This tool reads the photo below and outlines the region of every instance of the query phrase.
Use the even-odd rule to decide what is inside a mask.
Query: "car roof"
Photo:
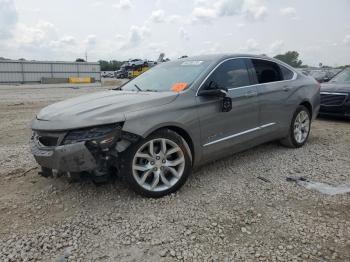
[[[271,58],[265,55],[259,55],[245,54],[235,53],[231,54],[229,53],[225,53],[223,54],[216,54],[202,55],[194,56],[186,58],[181,59],[181,60],[186,61],[200,60],[205,61],[220,61],[231,58],[237,58],[239,57],[250,58],[267,59],[273,61],[280,62],[280,61],[273,58]]]

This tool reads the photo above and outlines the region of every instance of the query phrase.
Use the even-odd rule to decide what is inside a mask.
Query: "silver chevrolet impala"
[[[263,56],[241,55],[209,55],[189,58],[160,64],[122,86],[121,90],[111,90],[86,95],[53,104],[41,110],[32,122],[31,150],[37,162],[43,168],[40,174],[46,177],[53,175],[65,175],[71,178],[84,175],[97,182],[116,176],[122,177],[133,191],[148,197],[160,197],[176,191],[183,185],[194,167],[272,140],[280,140],[283,145],[294,148],[299,148],[307,142],[310,133],[311,121],[318,115],[320,100],[320,86],[314,79],[298,72],[280,61]]]

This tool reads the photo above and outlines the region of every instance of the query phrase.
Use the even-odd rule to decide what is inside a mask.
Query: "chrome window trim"
[[[330,92],[320,92],[320,94],[333,95],[337,95],[348,96],[348,94],[346,93]]]
[[[293,78],[288,80],[284,80],[266,83],[260,84],[256,84],[238,87],[228,89],[229,91],[231,90],[240,89],[244,88],[258,86],[273,83],[279,83],[293,81],[297,78],[298,74],[295,70],[288,67],[280,63],[267,58],[266,59],[262,58],[252,57],[245,57],[244,56],[240,57],[228,58],[222,61],[212,69],[209,73],[201,83],[198,89],[197,88],[196,96],[198,96],[199,91],[207,80],[220,65],[227,61],[239,59],[255,59],[272,62],[277,64],[286,68],[294,73]]]
[[[218,143],[224,141],[240,136],[246,134],[260,130],[261,130],[268,127],[275,125],[276,123],[272,122],[274,123],[269,123],[258,127],[243,131],[226,137],[216,140],[209,142],[203,145],[203,147],[204,147]]]

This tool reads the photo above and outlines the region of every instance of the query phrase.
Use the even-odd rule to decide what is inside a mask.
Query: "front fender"
[[[181,129],[187,133],[191,139],[193,146],[194,153],[196,156],[195,161],[199,159],[201,155],[200,138],[200,125],[197,113],[196,105],[193,100],[194,98],[189,95],[181,95],[181,99],[177,99],[173,102],[169,104],[158,107],[154,107],[146,110],[127,113],[125,122],[123,127],[123,131],[135,134],[145,138],[158,129],[166,127],[170,128],[173,127]]]

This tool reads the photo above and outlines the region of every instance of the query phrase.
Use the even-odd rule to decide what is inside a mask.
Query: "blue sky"
[[[0,0],[0,56],[15,59],[21,58],[41,60],[73,60],[78,57],[83,57],[87,50],[89,61],[117,59],[139,58],[156,59],[161,51],[173,59],[183,55],[192,55],[227,52],[236,53],[252,53],[273,55],[290,50],[295,50],[299,52],[303,61],[310,65],[317,65],[321,62],[330,65],[350,64],[350,0],[192,0],[49,0]]]

